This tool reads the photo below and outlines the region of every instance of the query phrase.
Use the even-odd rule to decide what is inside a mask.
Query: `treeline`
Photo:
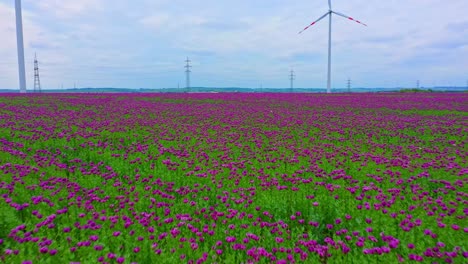
[[[433,90],[431,89],[426,89],[428,90],[424,89],[413,88],[411,89],[400,89],[400,92],[433,92]]]

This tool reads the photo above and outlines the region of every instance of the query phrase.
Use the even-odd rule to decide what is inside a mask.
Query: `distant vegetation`
[[[431,89],[421,89],[413,88],[411,89],[400,89],[400,92],[433,92],[433,90]]]

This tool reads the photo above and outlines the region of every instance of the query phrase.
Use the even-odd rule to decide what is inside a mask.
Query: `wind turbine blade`
[[[328,0],[329,10],[331,10],[331,0]]]
[[[300,34],[306,30],[310,27],[317,23],[319,21],[326,17],[326,16],[330,14],[330,12],[327,12],[327,13],[320,17],[320,18],[313,22],[309,25],[299,32],[299,34]]]
[[[341,16],[348,19],[356,22],[362,25],[366,26],[368,26],[360,21],[348,16],[341,13],[340,13],[333,11],[331,12],[339,16]]]

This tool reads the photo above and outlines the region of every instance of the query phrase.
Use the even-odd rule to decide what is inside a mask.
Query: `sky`
[[[328,11],[328,4],[326,0],[149,0],[22,0],[27,86],[31,91],[34,81],[34,53],[38,56],[42,89],[82,87],[168,88],[185,87],[185,59],[190,58],[192,67],[191,86],[218,87],[263,87],[278,88],[289,87],[289,73],[293,69],[296,76],[294,86],[298,88],[325,88],[327,79],[328,19],[324,19],[300,35],[300,30]],[[421,86],[466,86],[468,79],[468,0],[332,0],[332,9],[366,23],[367,27],[337,16],[333,16],[332,51],[332,88],[346,87],[347,78],[351,79],[352,87],[415,87],[418,79]],[[0,0],[0,88],[18,89],[18,73],[14,0]]]

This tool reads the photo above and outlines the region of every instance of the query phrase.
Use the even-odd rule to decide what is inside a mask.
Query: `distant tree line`
[[[414,93],[421,92],[433,92],[433,90],[431,89],[424,89],[413,88],[409,89],[400,89],[400,92],[416,92]]]

